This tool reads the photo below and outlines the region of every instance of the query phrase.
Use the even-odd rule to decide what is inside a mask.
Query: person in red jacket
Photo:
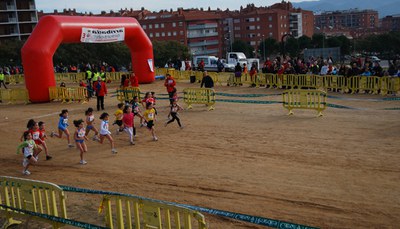
[[[99,111],[101,106],[101,109],[104,110],[104,96],[107,95],[107,90],[106,85],[104,81],[102,81],[101,77],[98,77],[96,82],[94,82],[94,89],[96,93],[97,101],[97,111]]]
[[[172,105],[173,101],[173,97],[175,92],[176,92],[176,88],[175,87],[176,83],[174,79],[171,75],[167,73],[166,76],[165,82],[164,85],[166,88],[169,95],[170,104]]]
[[[129,80],[130,78],[131,86],[134,87],[139,87],[139,84],[138,79],[135,74],[135,73],[132,72],[130,75]]]

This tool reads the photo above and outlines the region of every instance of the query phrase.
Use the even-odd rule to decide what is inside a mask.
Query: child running
[[[31,133],[32,139],[35,143],[37,147],[34,150],[33,154],[36,160],[38,160],[39,153],[43,150],[41,146],[39,145],[42,145],[42,140],[40,138],[40,132],[39,125],[36,121],[33,126],[29,131]]]
[[[85,136],[87,137],[90,131],[93,130],[95,134],[92,139],[94,141],[98,141],[100,140],[98,136],[98,134],[99,134],[97,129],[94,125],[95,121],[95,118],[93,112],[93,108],[89,108],[85,111],[86,119],[86,131]]]
[[[153,103],[150,102],[146,104],[146,110],[143,115],[145,120],[145,125],[151,132],[154,141],[158,141],[158,139],[156,135],[155,136],[155,131],[154,124],[156,120],[156,117],[155,110],[153,107]]]
[[[69,126],[68,123],[68,111],[69,110],[65,109],[64,110],[63,109],[59,115],[60,117],[58,124],[58,133],[56,133],[52,132],[50,136],[52,137],[55,136],[59,138],[62,138],[62,134],[65,133],[67,139],[68,145],[68,147],[74,147],[70,142],[70,134],[67,128]]]
[[[125,132],[127,132],[129,136],[130,142],[131,145],[135,145],[133,138],[134,134],[135,135],[134,120],[134,115],[132,112],[132,107],[130,106],[125,106],[124,111],[123,117],[122,119],[124,127]]]
[[[113,124],[114,125],[118,125],[118,129],[116,131],[117,136],[118,134],[120,134],[118,133],[123,131],[122,120],[123,116],[123,112],[124,104],[122,103],[120,103],[116,106],[119,108],[115,111],[114,115],[116,119],[115,120]]]
[[[173,118],[171,119],[165,123],[165,127],[166,126],[170,123],[174,122],[176,119],[180,128],[182,129],[184,127],[181,124],[178,113],[180,110],[184,110],[183,109],[177,102],[177,100],[173,100],[173,101],[170,108],[170,112],[168,116],[168,117],[170,116]]]
[[[24,142],[17,147],[17,154],[21,153],[20,152],[20,149],[22,149],[23,155],[24,157],[22,165],[23,165],[23,169],[22,174],[26,175],[30,175],[31,174],[28,170],[29,165],[37,163],[37,159],[35,158],[33,154],[34,150],[37,146],[32,138],[32,136],[30,132],[27,131],[23,133]]]
[[[117,151],[114,146],[114,141],[109,130],[109,123],[108,125],[109,119],[109,114],[107,113],[102,113],[100,117],[101,121],[102,120],[100,128],[100,141],[98,141],[102,144],[104,140],[104,138],[106,138],[110,141],[111,147],[111,152],[116,155]]]
[[[45,140],[47,137],[46,133],[45,132],[45,123],[42,121],[41,121],[38,123],[39,127],[40,134],[39,138],[40,138],[42,142],[41,142],[43,146],[46,156],[46,160],[51,160],[52,158],[53,157],[48,154],[48,148],[46,143]]]
[[[141,110],[139,106],[139,101],[138,96],[134,96],[132,101],[130,103],[132,107],[133,112],[135,116],[139,116],[140,118],[140,123],[142,126],[143,122],[143,115],[141,114]],[[134,135],[136,138],[136,128],[134,127],[133,126],[134,130]]]
[[[85,143],[85,140],[89,140],[88,139],[85,132],[86,132],[84,126],[84,121],[80,119],[81,120],[74,120],[73,122],[75,127],[77,128],[74,134],[74,138],[75,140],[76,146],[80,151],[80,164],[85,165],[88,163],[84,160],[83,155],[86,151],[87,153],[87,147]]]

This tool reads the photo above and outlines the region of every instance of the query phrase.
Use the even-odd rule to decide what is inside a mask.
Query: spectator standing
[[[241,68],[240,63],[237,63],[236,67],[235,65],[235,80],[234,85],[242,85],[241,81],[242,71],[242,66]]]
[[[135,73],[132,72],[130,75],[129,79],[132,87],[139,87],[139,84],[137,76],[136,77]]]
[[[175,84],[176,86],[176,81],[174,79],[171,75],[167,73],[166,76],[165,83],[164,81],[164,86],[166,87],[169,97],[170,104],[172,104],[173,100],[172,101],[173,97],[173,96],[176,91]]]
[[[98,77],[96,82],[94,82],[94,89],[96,93],[97,101],[97,111],[101,110],[100,109],[104,110],[104,96],[107,95],[107,89],[106,85],[104,81],[102,81],[101,77]]]
[[[203,73],[203,77],[201,82],[201,86],[200,87],[202,88],[204,84],[205,89],[206,88],[212,88],[214,87],[214,83],[213,79],[209,76],[207,71],[204,71]]]

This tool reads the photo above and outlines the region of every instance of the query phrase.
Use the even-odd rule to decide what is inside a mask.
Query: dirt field
[[[328,99],[329,103],[357,108],[353,109],[326,108],[322,118],[316,118],[317,111],[295,110],[295,116],[288,116],[281,104],[257,104],[218,102],[215,110],[209,111],[202,105],[195,105],[194,109],[181,112],[180,116],[185,128],[181,130],[175,122],[164,128],[167,115],[167,100],[157,100],[157,108],[159,113],[156,128],[159,141],[153,143],[150,133],[144,128],[138,128],[137,144],[131,147],[126,134],[115,136],[118,154],[112,156],[109,145],[88,141],[87,166],[79,165],[79,154],[76,148],[69,149],[65,139],[48,138],[47,143],[54,160],[45,161],[42,153],[37,166],[31,168],[29,178],[77,187],[120,192],[158,199],[264,217],[322,228],[397,228],[400,222],[400,110],[382,110],[388,108],[400,107],[400,101],[376,101],[368,99],[384,97],[368,95],[345,95],[337,93],[329,93],[343,99]],[[95,108],[95,99],[86,105],[53,103],[24,105],[0,105],[0,175],[22,177],[22,155],[15,154],[19,139],[29,118],[46,122],[48,133],[57,128],[58,115],[62,108],[70,111],[69,131],[74,132],[72,120],[84,118],[84,111],[90,106]],[[95,214],[101,198],[81,197],[75,193],[68,193],[68,214],[74,219],[103,225],[100,216]],[[265,228],[222,218],[205,215],[210,228]],[[215,91],[236,94],[276,94],[282,91],[259,88],[217,86]],[[218,99],[281,101],[281,96],[274,96],[251,98],[217,96]],[[141,86],[142,91],[150,90],[159,93],[166,93],[161,81]],[[106,112],[114,113],[117,102],[115,97],[107,96],[106,101]],[[195,85],[187,83],[178,83],[178,90]],[[97,119],[101,112],[95,112]]]

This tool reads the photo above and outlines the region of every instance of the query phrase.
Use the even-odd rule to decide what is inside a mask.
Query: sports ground
[[[57,102],[23,105],[0,105],[0,175],[29,178],[68,186],[125,193],[161,200],[228,211],[296,223],[321,228],[397,228],[400,222],[400,121],[400,101],[395,97],[385,97],[377,95],[353,95],[328,92],[330,106],[323,112],[324,116],[316,118],[317,111],[295,110],[294,116],[286,116],[287,112],[280,103],[282,90],[259,88],[216,86],[217,100],[214,110],[208,111],[204,105],[194,105],[193,109],[179,112],[184,128],[180,129],[176,122],[164,127],[168,112],[168,106],[162,80],[140,86],[142,92],[155,91],[159,98],[156,105],[158,112],[156,130],[159,140],[154,142],[146,128],[137,128],[138,134],[136,145],[130,146],[127,134],[115,136],[118,154],[112,155],[109,145],[88,141],[87,165],[79,165],[79,154],[76,148],[68,148],[65,139],[48,138],[47,143],[52,160],[45,161],[44,154],[40,155],[39,163],[29,170],[33,173],[28,177],[22,175],[22,154],[16,155],[16,146],[29,118],[45,122],[47,133],[56,130],[59,112],[63,109],[69,109],[70,132],[75,131],[71,120],[84,118],[84,112],[89,106],[95,108],[95,98],[87,104],[72,103],[64,104]],[[69,218],[104,226],[101,216],[96,213],[102,197],[67,193],[67,207]],[[261,226],[205,214],[209,228],[266,228]],[[110,94],[105,98],[106,112],[113,114],[118,100]],[[178,82],[177,90],[200,85]],[[101,112],[94,112],[97,119]],[[181,99],[180,104],[185,107]]]

